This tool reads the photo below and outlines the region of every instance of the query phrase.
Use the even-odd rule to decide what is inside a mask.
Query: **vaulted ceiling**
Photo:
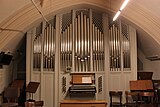
[[[43,19],[34,6],[31,1],[32,0],[1,0],[0,3],[0,51],[15,51],[18,45],[23,37],[25,32],[39,22],[43,20]],[[129,4],[127,6],[122,12],[121,16],[118,18],[121,18],[127,22],[133,25],[137,29],[138,41],[138,46],[146,56],[159,55],[160,55],[160,19],[160,8],[159,3],[160,5],[160,0],[130,0]],[[122,4],[123,0],[34,0],[45,16],[45,17],[49,18],[49,17],[64,11],[67,10],[79,7],[89,7],[99,9],[99,10],[115,12],[119,10],[120,5]]]

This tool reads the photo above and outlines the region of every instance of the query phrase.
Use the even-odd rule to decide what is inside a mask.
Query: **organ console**
[[[71,83],[69,89],[69,99],[62,100],[60,103],[60,107],[106,107],[107,103],[107,101],[103,100],[96,100],[95,97],[96,90],[95,79],[95,73],[72,73],[71,76]]]
[[[94,81],[94,77],[95,79],[94,73],[86,73],[88,74],[84,73],[78,73],[80,74],[76,73],[74,75],[73,73],[71,77],[72,77],[71,85],[69,89],[69,93],[72,93],[70,94],[75,93],[79,93],[83,92],[84,93],[88,93],[95,94],[96,92],[96,87]]]

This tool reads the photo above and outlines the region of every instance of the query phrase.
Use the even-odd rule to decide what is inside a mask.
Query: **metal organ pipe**
[[[34,69],[38,69],[39,71],[40,67],[40,63],[41,57],[40,58],[41,52],[41,45],[42,35],[40,34],[36,36],[34,40],[34,48],[33,52],[34,50],[33,55],[33,63],[34,63],[33,67]]]
[[[74,41],[75,45],[75,71],[78,71],[78,65],[77,67],[78,62],[77,64],[78,58],[78,48],[77,50],[78,46],[78,39],[77,35],[78,37],[77,30],[77,25],[78,21],[76,17],[75,22],[75,43]]]
[[[95,25],[95,33],[94,31],[95,35],[94,34],[95,38],[95,60],[94,58],[95,62],[95,71],[97,71],[97,27]]]
[[[70,45],[69,50],[69,54],[70,58],[69,59],[70,63],[69,65],[71,68],[72,64],[72,35],[73,35],[72,31],[73,33],[72,28],[73,30],[72,26],[74,25],[70,24],[70,38],[69,47]]]
[[[110,66],[109,64],[110,68],[110,72],[111,71],[112,65],[111,66],[112,62],[112,50],[111,46],[112,48],[111,43],[111,31],[109,27],[109,33],[108,31],[109,35],[109,56],[110,62],[109,60],[110,64],[109,62]]]
[[[97,27],[97,53],[96,51],[97,55],[97,72],[100,71],[100,59],[99,54],[100,56],[99,52],[100,54],[100,31]]]
[[[61,65],[62,63],[61,67],[63,68],[60,68],[64,71],[65,71],[72,66],[72,24],[69,24],[63,32],[62,30],[61,37]]]
[[[46,71],[48,67],[49,69],[49,25],[47,28],[47,34],[46,39],[47,37],[47,44],[46,42],[47,49],[46,62]]]
[[[84,44],[83,45],[84,40],[83,35],[84,37],[84,33],[83,26],[84,28],[83,23],[84,23],[83,20],[83,13],[81,11],[81,21],[80,19],[81,24],[80,22],[81,30],[80,29],[81,37],[80,35],[81,39],[80,42],[81,40],[81,59],[84,54],[84,48],[83,50]]]
[[[102,69],[104,72],[104,59],[105,61],[104,55],[105,57],[104,52],[104,34],[102,34]]]
[[[81,12],[80,17],[80,24],[81,28],[80,26],[81,31],[80,29],[81,36],[80,34],[81,40],[80,38],[81,43],[81,47],[80,45],[81,50],[80,57],[81,70],[83,73],[84,69],[84,62],[83,64],[84,58],[83,60],[84,52],[84,36],[83,38],[84,34],[84,31],[83,26],[84,28],[83,23],[83,12]]]
[[[77,62],[78,72],[81,70],[80,67],[81,69],[80,64],[80,16],[78,16],[77,23],[77,38],[78,36],[77,41],[78,42],[77,49]]]
[[[67,66],[67,29],[65,29],[64,36],[65,45],[63,46],[65,46],[64,51],[65,56],[64,54],[65,57],[65,61],[64,59],[65,63],[64,62],[65,66],[65,70]]]
[[[117,72],[118,70],[118,68],[117,63],[118,65],[117,60],[117,53],[118,55],[117,50],[117,28],[116,26],[114,31],[115,33],[115,66]]]
[[[87,71],[87,65],[88,67],[87,60],[87,19],[85,14],[84,16],[84,71]]]
[[[70,29],[68,25],[67,29],[67,33],[66,38],[67,36],[66,41],[67,49],[66,47],[67,51],[66,49],[67,59],[67,66],[65,67],[69,67],[69,56],[70,58],[69,53],[69,42],[70,38],[69,40],[70,36],[69,38],[70,34]]]
[[[84,11],[79,12],[78,10],[77,14],[78,14],[74,20],[74,29],[71,23],[67,23],[67,27],[65,24],[65,28],[61,33],[61,40],[60,38],[61,44],[60,48],[61,53],[60,58],[61,56],[61,63],[60,63],[62,70],[66,70],[67,67],[72,67],[72,60],[74,60],[74,64],[75,72],[89,72],[92,68],[91,64],[93,64],[93,72],[104,71],[104,35],[100,23],[95,22],[96,18],[93,17],[93,19],[89,18],[87,13]],[[109,36],[110,66],[110,70],[113,71],[117,71],[121,70],[121,58],[123,58],[123,64],[124,68],[129,68],[130,66],[130,49],[128,33],[125,32],[129,29],[125,28],[121,28],[124,30],[124,34],[123,31],[121,36],[121,30],[119,26],[119,25],[114,23],[114,24],[109,27]],[[50,70],[56,68],[54,67],[55,51],[55,31],[54,27],[50,24],[49,23],[44,30],[44,37],[43,44],[44,42],[43,51],[43,66],[45,70]],[[34,40],[34,52],[33,54],[34,68],[40,68],[41,54],[42,35],[38,35]],[[72,46],[74,43],[74,52],[76,52],[72,55],[73,46]],[[72,36],[74,36],[74,41],[72,37]],[[73,35],[73,30],[74,30],[74,34]],[[71,43],[74,42],[73,44]],[[120,48],[122,47],[123,49]],[[72,56],[75,55],[74,57]]]
[[[43,52],[44,50],[43,55],[43,60],[44,58],[43,62],[44,60],[43,65],[43,66],[45,69],[46,70],[50,71],[54,71],[54,61],[55,47],[55,37],[54,39],[55,35],[55,31],[54,27],[50,24],[49,25],[48,24],[44,30],[44,41],[43,39],[44,43],[44,44],[43,48],[44,46]]]
[[[36,38],[34,39],[34,43],[33,56],[33,68],[37,68],[36,63]]]
[[[113,71],[120,71],[121,69],[121,32],[118,26],[117,26],[113,24],[110,28],[109,31],[109,40],[110,54],[110,70]],[[125,45],[125,43],[122,43],[122,45],[125,49],[126,48]],[[124,59],[124,60],[126,60],[125,56]],[[125,61],[123,61],[125,62],[127,61]]]
[[[95,38],[95,71],[97,71],[97,46],[98,48],[97,43],[97,27],[95,27],[95,36],[94,34]]]
[[[113,39],[112,34],[113,36],[112,30],[112,26],[111,29],[111,37],[110,35],[111,39],[111,70],[113,70],[114,57],[113,54],[114,54],[113,49],[114,51],[113,44]]]
[[[50,69],[51,65],[50,66],[51,58],[51,52],[50,54],[51,50],[51,25],[49,25],[49,31],[48,35],[49,33],[48,38],[48,69]]]
[[[62,47],[63,58],[62,63],[63,61],[63,70],[65,70],[65,47],[66,49],[65,44],[66,46],[65,41],[65,31],[63,31],[62,37],[63,41],[62,39],[63,49]]]
[[[118,64],[119,66],[118,57],[119,56],[118,49],[118,40],[119,42],[118,37],[118,28],[117,27],[115,28],[116,34],[116,65],[117,71],[119,71],[119,67]]]
[[[38,38],[38,56],[37,60],[38,64],[37,67],[40,68],[41,62],[40,64],[41,60],[41,48],[42,44],[41,46],[42,41],[41,43],[42,39],[42,35],[40,33],[40,36]]]
[[[102,33],[100,31],[99,42],[99,51],[100,49],[99,54],[99,67],[100,69],[98,70],[103,71],[103,66],[102,65],[103,63],[102,60],[103,62],[102,55],[103,50],[102,45]]]
[[[93,37],[92,35],[93,46],[92,44],[93,48],[93,70],[95,70],[95,65],[96,67],[95,63],[96,65],[95,61],[96,57],[95,56],[95,27],[93,23],[92,28],[92,33]]]
[[[118,31],[118,36],[119,34],[118,38],[119,42],[118,40],[118,56],[119,68],[121,68],[121,43],[120,42],[121,40],[120,35],[121,37],[120,28]]]
[[[87,19],[87,67],[86,71],[89,71],[90,69],[90,26],[89,28],[90,24],[89,22],[90,22],[89,18],[87,18]]]
[[[69,24],[67,28],[62,32],[61,39],[61,56],[62,66],[67,67],[72,67],[72,41],[74,42],[74,51],[75,53],[73,55],[75,55],[74,58],[74,64],[75,72],[86,72],[90,71],[91,67],[91,61],[93,61],[94,66],[93,64],[94,71],[99,71],[104,69],[104,55],[103,38],[104,40],[103,34],[97,26],[94,25],[96,24],[91,24],[90,18],[88,18],[85,12],[81,11],[81,13],[80,11],[74,20],[74,27],[75,28],[72,28],[73,24]],[[93,53],[92,60],[90,59],[91,55],[91,50],[93,50]],[[90,38],[93,38],[93,42],[91,42]],[[72,36],[73,35],[74,37],[74,40],[72,40]],[[72,29],[74,29],[74,34],[73,33]],[[93,49],[91,49],[91,44],[92,46]],[[92,25],[92,28],[89,27]],[[91,33],[92,35],[89,34]]]
[[[115,39],[115,26],[113,24],[113,30],[112,28],[113,36],[113,65],[115,71],[116,69],[116,61],[115,56],[116,58],[116,52]]]
[[[44,56],[43,58],[44,60],[44,65],[43,63],[44,67],[45,69],[46,67],[46,59],[47,53],[47,49],[46,42],[47,44],[46,40],[47,42],[46,38],[47,34],[47,29],[45,27],[44,34],[44,54],[43,52]]]

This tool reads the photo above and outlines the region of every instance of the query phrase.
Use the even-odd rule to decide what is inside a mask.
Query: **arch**
[[[56,0],[52,1],[48,0],[45,0],[44,3],[43,7],[41,9],[46,17],[48,17],[52,14],[57,14],[63,12],[67,10],[76,8],[81,7],[87,7],[94,8],[98,10],[107,11],[113,11],[111,12],[117,11],[121,2],[121,0],[116,0],[111,2],[111,4],[109,0]],[[156,41],[156,42],[160,43],[160,36],[159,38],[160,30],[160,22],[156,16],[148,11],[143,6],[132,0],[127,6],[127,9],[124,9],[121,15],[122,16],[126,19],[132,23],[137,26],[144,31]],[[32,4],[27,4],[27,5],[1,23],[0,25],[2,28],[15,29],[25,32],[33,26],[39,22],[43,20],[41,16]],[[9,47],[10,47],[8,43],[14,44],[11,42],[15,42],[17,39],[15,38],[19,38],[19,40],[20,40],[22,33],[17,32],[5,31],[1,31],[0,36],[0,48],[4,50]]]

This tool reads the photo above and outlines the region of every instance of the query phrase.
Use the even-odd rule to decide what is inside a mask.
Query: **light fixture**
[[[128,3],[129,1],[130,0],[125,0],[121,6],[119,10],[114,17],[113,20],[114,21],[117,19],[121,12],[125,7]]]
[[[113,20],[114,21],[117,19],[120,14],[120,11],[118,11],[114,17]]]

